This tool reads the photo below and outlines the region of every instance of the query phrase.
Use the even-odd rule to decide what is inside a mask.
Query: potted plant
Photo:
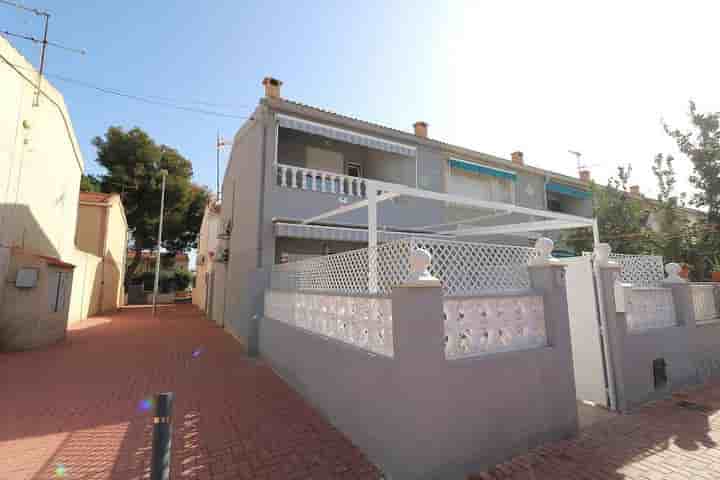
[[[679,275],[680,275],[680,277],[687,279],[689,278],[690,270],[689,266],[687,263],[683,263],[681,264],[682,268]]]
[[[715,256],[711,258],[711,267],[712,269],[711,278],[713,282],[720,282],[720,254],[716,254]]]

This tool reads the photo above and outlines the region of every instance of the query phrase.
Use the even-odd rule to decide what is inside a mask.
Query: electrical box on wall
[[[15,284],[16,288],[33,288],[37,286],[38,278],[38,270],[33,268],[20,268],[17,273]]]

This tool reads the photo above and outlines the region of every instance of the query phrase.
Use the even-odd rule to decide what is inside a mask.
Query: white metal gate
[[[606,386],[605,364],[598,311],[597,292],[593,274],[592,260],[590,256],[565,258],[561,261],[567,266],[566,273],[566,283],[568,290],[568,304],[576,393],[578,399],[609,407]]]

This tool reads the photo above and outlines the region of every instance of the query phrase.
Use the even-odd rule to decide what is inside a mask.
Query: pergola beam
[[[303,221],[302,224],[307,224],[314,223],[321,220],[353,211],[359,209],[368,207],[369,202],[368,198],[348,205],[342,206],[319,215]],[[379,203],[386,200],[391,199],[400,195],[399,193],[384,193],[376,197],[376,202]],[[368,183],[366,189],[369,198],[370,186]]]
[[[452,203],[491,210],[525,214],[532,216],[557,220],[577,221],[585,218],[574,215],[544,210],[540,210],[499,202],[479,200],[457,195],[437,192],[409,187],[404,185],[372,180],[372,183],[380,190],[384,192],[391,192],[416,198],[422,198]],[[591,227],[593,219],[585,219]]]
[[[593,222],[591,218],[583,221],[550,220],[544,221],[520,223],[509,225],[501,225],[442,231],[436,233],[441,234],[452,234],[456,236],[489,235],[497,234],[518,233],[536,231],[552,230],[576,228],[588,228],[593,227]]]

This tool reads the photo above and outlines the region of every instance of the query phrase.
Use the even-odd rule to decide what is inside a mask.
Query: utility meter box
[[[37,286],[38,278],[38,269],[32,268],[20,268],[17,273],[15,284],[16,288],[33,288]]]

